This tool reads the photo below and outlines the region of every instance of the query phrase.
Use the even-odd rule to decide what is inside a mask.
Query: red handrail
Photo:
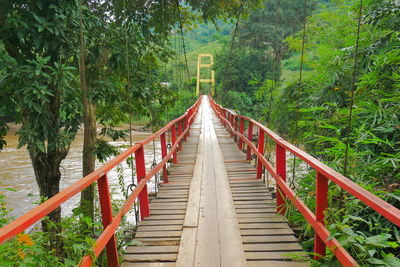
[[[280,215],[285,213],[285,198],[289,198],[304,217],[312,226],[315,232],[315,241],[314,245],[315,259],[326,254],[326,246],[330,249],[341,263],[345,266],[358,266],[358,264],[335,238],[329,238],[330,234],[324,224],[324,213],[328,205],[328,180],[330,180],[360,200],[396,225],[400,227],[400,210],[381,199],[332,169],[307,153],[289,143],[265,126],[254,120],[244,116],[238,115],[216,103],[210,96],[209,98],[210,104],[223,125],[227,128],[231,135],[239,138],[238,146],[241,147],[243,142],[247,144],[247,160],[251,159],[251,153],[255,154],[258,160],[257,169],[257,178],[261,178],[262,168],[264,166],[275,180],[277,185],[277,211]],[[288,151],[302,160],[316,170],[316,215],[309,209],[289,186],[286,182],[286,151]],[[272,165],[264,156],[264,136],[265,134],[276,143],[276,164],[275,169]],[[254,126],[258,127],[258,148],[252,143],[253,131]],[[247,138],[244,134],[244,129],[243,125],[246,120],[249,124]],[[240,120],[240,126],[238,131],[238,129],[236,120]]]
[[[9,224],[0,229],[0,244],[7,241],[38,221],[75,195],[83,190],[96,181],[98,181],[99,198],[101,207],[102,219],[104,230],[95,243],[93,250],[96,257],[107,247],[107,258],[109,266],[119,266],[115,233],[123,217],[130,209],[136,198],[140,199],[140,215],[142,220],[150,214],[149,204],[147,190],[147,182],[162,169],[163,171],[163,182],[168,184],[168,178],[166,166],[169,159],[173,157],[174,164],[178,161],[176,151],[180,146],[182,142],[189,136],[189,131],[201,102],[201,96],[182,116],[170,122],[161,129],[147,138],[137,143],[104,165],[35,208],[15,220]],[[135,152],[136,169],[138,182],[133,191],[117,214],[113,218],[108,182],[107,173],[127,158]],[[146,174],[144,152],[144,146],[159,137],[160,138],[162,157],[162,161]],[[167,148],[165,134],[170,130],[172,137],[172,147],[167,154]],[[91,256],[85,256],[81,261],[80,266],[91,266],[93,260]],[[178,123],[178,128],[179,136],[176,136],[176,127]]]

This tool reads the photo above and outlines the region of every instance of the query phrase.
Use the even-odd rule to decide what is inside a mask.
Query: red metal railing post
[[[99,178],[98,183],[98,188],[100,205],[101,209],[102,219],[103,228],[105,229],[113,220],[112,207],[110,196],[108,181],[107,174],[105,174]],[[106,247],[107,255],[108,266],[114,267],[119,266],[118,257],[118,253],[116,243],[116,238],[114,233],[113,235],[107,243]]]
[[[240,118],[240,123],[239,130],[240,134],[242,134],[243,136],[244,130],[244,118]],[[243,142],[242,138],[239,138],[239,149],[242,150],[243,148]]]
[[[316,221],[321,223],[325,226],[324,219],[325,215],[324,213],[328,205],[328,179],[319,172],[317,172],[316,179]],[[321,239],[317,233],[315,233],[314,250],[315,256],[314,254],[314,259],[317,260],[321,257],[325,256],[326,252],[326,245],[322,239]]]
[[[253,125],[251,121],[249,121],[248,130],[248,139],[251,143],[252,142],[253,136]],[[247,146],[247,154],[246,158],[247,160],[251,160],[251,150],[249,146]]]
[[[278,144],[276,144],[276,171],[277,175],[281,177],[285,182],[286,180],[286,153],[285,148],[281,146]],[[283,194],[284,194],[282,190],[277,185],[276,189],[277,189],[276,193],[277,213],[283,215],[284,215],[286,211],[285,204],[285,200]]]
[[[235,115],[234,115],[231,113],[230,112],[231,118],[231,124],[232,128],[231,137],[233,137],[233,139],[236,143],[236,135],[233,134],[234,131],[236,131],[236,127],[235,123],[236,119],[235,121]]]
[[[182,132],[182,121],[181,119],[178,123],[178,137],[181,136]],[[179,151],[182,150],[182,141],[183,140],[179,141],[178,151],[179,149]]]
[[[258,133],[259,131],[258,144],[258,152],[262,154],[263,156],[264,152],[264,132],[263,130],[259,128]],[[257,177],[255,178],[260,179],[262,176],[262,170],[263,168],[261,160],[259,158],[257,165]]]
[[[172,147],[176,142],[176,126],[174,123],[171,128],[171,133]],[[178,161],[176,149],[173,154],[173,162],[175,165]]]
[[[145,178],[146,174],[146,168],[145,164],[144,149],[142,145],[135,153],[136,170],[137,174],[137,179],[138,183],[143,179]],[[140,208],[140,212],[141,220],[150,215],[149,203],[147,185],[145,185],[143,189],[140,193],[139,196]]]
[[[191,110],[189,110],[185,118],[184,125],[184,129],[185,131],[188,127],[189,129],[189,120],[191,112]],[[184,136],[184,139],[183,139],[186,143],[187,138],[189,135],[190,130],[189,132],[188,130]]]
[[[227,117],[226,114],[226,110],[223,109],[222,112],[223,112],[223,116],[226,120]],[[223,124],[223,125],[226,129],[226,122],[224,119]]]
[[[166,139],[165,132],[160,135],[161,150],[162,158],[163,159],[165,158],[167,154],[167,150]],[[163,181],[164,183],[168,183],[168,175],[166,163],[163,167]]]

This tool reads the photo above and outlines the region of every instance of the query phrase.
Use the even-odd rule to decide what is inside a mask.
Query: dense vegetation
[[[43,200],[59,192],[60,163],[68,154],[70,146],[85,117],[93,129],[87,134],[96,142],[85,148],[93,157],[86,165],[93,164],[94,154],[104,160],[112,150],[105,141],[98,140],[95,125],[99,124],[114,137],[123,137],[125,133],[112,130],[115,126],[136,118],[147,118],[147,125],[155,128],[182,113],[194,100],[197,53],[213,53],[216,59],[217,101],[239,113],[253,117],[383,199],[400,208],[400,4],[395,0],[364,0],[356,73],[353,72],[359,0],[282,0],[238,1],[192,0],[184,1],[166,0],[152,1],[151,9],[142,1],[10,1],[0,1],[0,151],[5,143],[3,138],[7,133],[6,120],[20,123],[20,146],[27,145]],[[0,247],[0,262],[11,265],[25,265],[74,266],[91,247],[102,228],[96,211],[76,209],[72,217],[61,220],[59,209],[44,222],[44,232],[33,235],[22,234]],[[400,233],[395,226],[332,184],[330,188],[329,210],[326,219],[331,232],[362,265],[399,266]],[[315,173],[304,171],[295,175],[292,185],[301,199],[313,210],[315,206]],[[288,215],[290,223],[303,228],[300,237],[305,248],[312,252],[313,233],[302,217],[289,204]],[[0,227],[10,221],[3,197],[0,193]],[[319,263],[324,266],[338,264],[331,253]],[[303,23],[306,19],[304,60],[302,65]],[[186,77],[185,49],[191,77]],[[352,80],[355,73],[356,83],[353,99]],[[349,128],[349,111],[352,106],[352,121]],[[181,36],[180,25],[184,31],[185,48]],[[240,21],[235,31],[235,22],[238,17]],[[298,79],[302,68],[302,80]]]
[[[253,12],[239,24],[236,42],[229,62],[229,47],[223,49],[217,59],[217,76],[219,80],[219,99],[224,105],[264,122],[271,128],[367,189],[395,206],[400,207],[400,82],[399,77],[400,57],[400,4],[395,1],[364,1],[356,72],[354,72],[357,23],[360,1],[308,1],[308,6],[303,11],[303,1],[273,1],[266,0],[262,9]],[[332,184],[330,188],[329,211],[326,219],[331,232],[362,265],[398,266],[400,238],[398,228]],[[297,193],[311,209],[315,209],[315,173],[301,174],[295,176],[296,181],[293,185]],[[303,245],[312,251],[313,232],[295,209],[289,209],[289,219],[293,224],[303,227]],[[300,14],[307,14],[303,77],[299,80],[303,34],[303,19]],[[352,101],[352,87],[353,73],[356,79],[353,106]],[[352,121],[349,125],[349,111],[352,106]],[[335,261],[328,255],[326,264]],[[347,139],[350,145],[346,156]],[[226,66],[230,66],[226,76]]]
[[[83,176],[94,170],[96,155],[103,157],[105,152],[113,151],[97,134],[97,125],[101,124],[112,137],[123,137],[125,133],[119,133],[112,129],[116,124],[125,123],[133,117],[148,117],[150,125],[156,126],[175,115],[174,104],[192,105],[193,93],[179,93],[174,87],[161,85],[161,66],[173,58],[174,54],[169,45],[170,36],[178,26],[186,27],[203,20],[214,21],[221,17],[229,17],[240,8],[247,8],[256,1],[229,3],[225,1],[179,1],[171,0],[149,1],[53,1],[45,0],[33,1],[18,0],[0,2],[0,150],[5,143],[3,139],[8,129],[3,119],[15,121],[21,125],[19,133],[19,147],[26,146],[30,156],[42,202],[59,192],[61,175],[60,164],[68,155],[70,146],[82,124],[84,132],[83,155]],[[66,224],[61,221],[61,207],[49,214],[49,219],[42,221],[44,236],[38,236],[36,242],[25,236],[1,247],[2,263],[7,261],[11,264],[72,265],[86,251],[70,244],[67,237],[90,249],[89,241],[98,236],[95,225],[94,188],[90,187],[82,193],[80,209],[76,210],[75,222],[82,227],[70,228],[71,222]],[[8,221],[2,197],[2,225]],[[33,243],[47,252],[41,259],[40,252],[33,247]],[[13,250],[14,246],[28,244],[20,250]],[[181,101],[177,101],[180,95],[189,96]],[[82,238],[90,231],[89,240]],[[24,253],[25,248],[33,253]],[[74,256],[68,252],[77,252]],[[186,108],[179,106],[179,111]]]

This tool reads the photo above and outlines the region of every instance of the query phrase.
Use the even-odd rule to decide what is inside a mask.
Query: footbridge
[[[179,266],[183,267],[190,266],[309,266],[309,257],[317,260],[330,250],[344,266],[358,266],[358,264],[336,239],[331,237],[324,220],[325,211],[328,207],[328,182],[334,183],[395,224],[400,226],[400,211],[293,145],[289,143],[260,123],[220,106],[210,96],[202,96],[182,116],[172,121],[148,138],[136,144],[94,172],[0,230],[0,242],[5,242],[38,221],[67,200],[93,183],[97,182],[104,229],[95,244],[92,255],[85,255],[79,266],[90,266],[105,248],[109,266]],[[291,153],[316,171],[315,212],[306,206],[286,182],[287,162],[287,153]],[[107,173],[131,155],[135,157],[137,185],[119,211],[112,211]],[[315,231],[314,250],[312,256],[304,251],[284,216],[288,203],[293,204]],[[137,201],[140,208],[140,221],[132,237],[137,242],[127,247],[122,257],[118,255],[116,233],[123,218]],[[150,169],[146,169],[144,154],[145,145],[156,139],[160,140],[162,156],[162,161]],[[163,175],[156,198],[150,199],[147,188],[147,182],[159,172]],[[265,156],[265,142],[275,142],[275,160],[270,162]],[[273,178],[275,186],[273,190],[264,184],[262,177],[265,170]],[[171,134],[172,144],[167,146],[166,134]],[[173,164],[167,169],[169,160]]]

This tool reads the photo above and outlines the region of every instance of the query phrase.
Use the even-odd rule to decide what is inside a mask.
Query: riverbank
[[[136,122],[135,121],[132,125],[132,130],[135,132],[150,132],[146,125],[149,123],[144,120],[140,120]],[[9,129],[10,130],[7,131],[16,133],[21,128],[21,124],[17,124],[13,122],[8,122],[10,123],[6,123],[6,124]],[[128,123],[126,123],[115,127],[112,127],[117,130],[129,130],[130,127]],[[102,125],[98,124],[97,126],[97,130],[100,131],[103,127]],[[78,132],[83,132],[83,125],[82,123]]]
[[[39,201],[39,192],[29,155],[27,151],[26,147],[18,148],[19,136],[15,133],[20,129],[20,125],[10,123],[8,133],[5,137],[7,144],[0,153],[0,194],[5,195],[6,207],[10,211],[10,215],[14,217],[18,217],[36,206]],[[72,184],[82,178],[82,155],[83,133],[82,128],[77,134],[71,145],[69,153],[65,160],[62,161],[61,168],[62,179],[59,186],[61,190]],[[120,172],[116,169],[109,173],[110,186],[114,192],[113,198],[123,198],[122,192],[132,180],[130,167],[124,162]],[[152,133],[145,130],[144,125],[134,125],[132,137],[134,143],[141,141]],[[70,201],[63,204],[63,216],[70,214],[79,201],[79,194]],[[153,152],[153,144],[151,143],[146,146],[145,150],[146,166],[150,167],[154,159]],[[128,139],[116,141],[107,140],[114,146],[123,148],[129,145]],[[160,144],[155,142],[156,160],[159,161],[161,157]],[[125,124],[116,128],[122,130],[128,130],[130,126]],[[124,189],[120,186],[120,178],[121,174],[126,185]],[[99,162],[96,162],[96,168],[103,164]],[[151,192],[154,187],[152,183],[149,187]],[[97,129],[100,131],[101,127]]]

